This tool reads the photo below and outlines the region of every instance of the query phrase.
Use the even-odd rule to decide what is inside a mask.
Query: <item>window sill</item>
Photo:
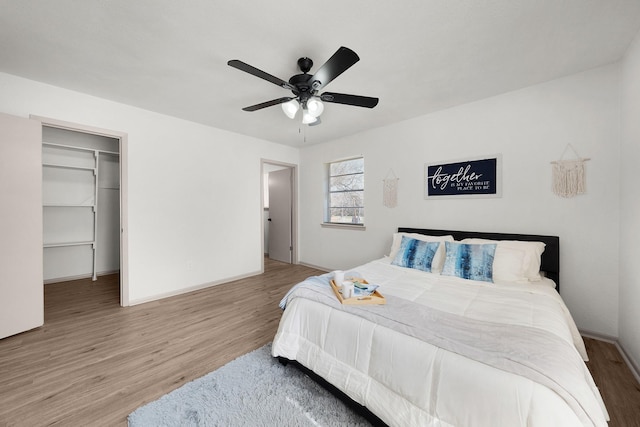
[[[325,223],[321,223],[321,227],[326,228],[330,228],[347,229],[364,231],[367,228],[363,225],[349,224],[333,223],[329,223],[323,222]]]

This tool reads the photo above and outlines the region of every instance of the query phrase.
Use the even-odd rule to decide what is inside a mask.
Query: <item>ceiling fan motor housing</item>
[[[292,91],[295,95],[303,97],[308,97],[313,95],[312,87],[308,83],[312,76],[312,75],[304,73],[306,74],[298,74],[293,76],[289,79],[289,83],[297,89]]]

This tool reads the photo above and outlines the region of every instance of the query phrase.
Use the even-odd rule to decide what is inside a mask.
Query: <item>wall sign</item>
[[[501,197],[502,188],[501,181],[501,155],[487,157],[475,158],[469,160],[440,163],[425,164],[425,198],[446,198],[453,197],[457,198],[468,197],[482,198]]]

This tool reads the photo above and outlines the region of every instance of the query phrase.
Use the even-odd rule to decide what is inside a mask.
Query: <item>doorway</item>
[[[263,245],[265,257],[274,260],[293,264],[297,264],[297,199],[296,195],[297,181],[297,166],[290,164],[266,160],[262,160],[261,166],[262,186],[262,200],[261,207],[263,218],[262,224],[263,232]]]
[[[120,222],[119,189],[119,141],[114,138],[46,126],[42,126],[43,202],[44,283],[64,282],[89,277],[95,282],[98,275],[119,273]]]
[[[32,116],[32,118],[41,122],[43,131],[42,149],[43,169],[43,215],[44,275],[45,283],[89,277],[96,281],[98,275],[119,273],[119,300],[121,306],[129,306],[127,232],[127,142],[127,135],[123,133],[65,122],[54,119]]]

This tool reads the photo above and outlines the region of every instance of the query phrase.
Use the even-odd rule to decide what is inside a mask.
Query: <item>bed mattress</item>
[[[356,268],[345,274],[362,277],[377,285],[389,303],[385,306],[356,307],[340,306],[328,286],[329,275],[312,278],[296,286],[285,298],[286,306],[272,348],[273,355],[297,361],[325,379],[391,426],[563,426],[606,425],[608,417],[599,393],[583,361],[587,357],[583,342],[565,305],[549,279],[531,284],[491,283],[472,281],[394,266],[387,257]],[[441,332],[440,325],[452,318],[461,330]],[[429,317],[432,326],[421,329],[421,316]],[[537,362],[533,374],[528,373],[528,362]],[[318,294],[319,298],[309,298],[304,290]],[[385,318],[394,310],[398,311],[391,320]],[[538,369],[540,364],[549,366],[550,370]]]

